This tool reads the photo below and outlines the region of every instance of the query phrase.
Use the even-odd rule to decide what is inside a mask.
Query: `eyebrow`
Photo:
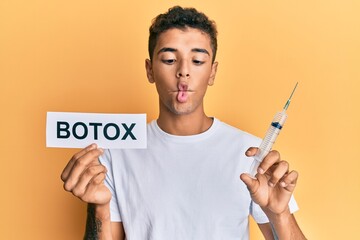
[[[167,47],[163,47],[165,48],[160,49],[157,54],[159,54],[163,52],[176,52],[177,50],[178,49]],[[194,48],[190,51],[195,52],[204,53],[210,56],[209,52],[205,49],[201,48]]]
[[[195,48],[191,50],[193,51],[191,52],[197,52],[204,53],[210,56],[210,54],[206,49],[200,48]]]
[[[174,48],[165,47],[161,49],[160,49],[157,54],[159,54],[163,52],[175,52],[178,50]]]

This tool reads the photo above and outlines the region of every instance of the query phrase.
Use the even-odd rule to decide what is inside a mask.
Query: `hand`
[[[64,183],[64,189],[79,198],[84,202],[96,204],[101,205],[109,203],[111,199],[111,193],[108,188],[104,184],[104,180],[106,175],[107,169],[99,162],[98,158],[103,152],[103,150],[98,148],[94,143],[74,155],[68,163],[61,174],[61,178]]]
[[[241,174],[240,178],[246,185],[254,202],[256,203],[265,210],[269,211],[274,214],[280,214],[288,210],[288,204],[291,196],[295,188],[298,177],[298,173],[294,171],[289,172],[289,166],[288,162],[280,160],[280,154],[276,151],[271,151],[264,159],[258,168],[258,172],[256,175],[256,179],[245,173]],[[246,153],[246,156],[250,157],[255,155],[257,151],[257,148],[249,148]]]

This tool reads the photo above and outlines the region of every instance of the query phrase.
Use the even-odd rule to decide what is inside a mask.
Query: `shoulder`
[[[249,142],[249,141],[255,144],[258,144],[261,140],[260,138],[256,136],[238,128],[227,123],[223,122],[220,120],[215,118],[213,123],[218,125],[218,132],[223,135],[225,136],[225,135],[231,138],[235,138],[240,140],[243,141]]]

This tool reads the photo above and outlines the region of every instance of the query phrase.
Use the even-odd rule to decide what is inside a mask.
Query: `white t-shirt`
[[[111,221],[123,223],[127,240],[192,240],[208,240],[215,239],[236,240],[249,238],[248,223],[248,217],[251,213],[257,223],[269,222],[267,218],[258,205],[252,202],[248,191],[245,185],[239,178],[241,173],[248,172],[253,160],[245,156],[245,152],[249,147],[260,145],[260,139],[226,124],[214,118],[212,126],[205,133],[189,136],[177,136],[168,134],[159,128],[156,121],[152,121],[147,127],[147,137],[148,145],[146,149],[127,149],[107,150],[100,159],[101,163],[107,167],[108,171],[106,183],[112,193],[111,208]],[[298,209],[295,201],[290,201],[290,208],[292,212]]]

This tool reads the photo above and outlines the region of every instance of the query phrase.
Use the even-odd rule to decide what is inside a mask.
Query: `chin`
[[[174,105],[170,108],[168,108],[170,112],[171,112],[176,115],[186,115],[192,113],[194,110],[191,104],[187,103],[179,103],[181,104],[176,104]]]

